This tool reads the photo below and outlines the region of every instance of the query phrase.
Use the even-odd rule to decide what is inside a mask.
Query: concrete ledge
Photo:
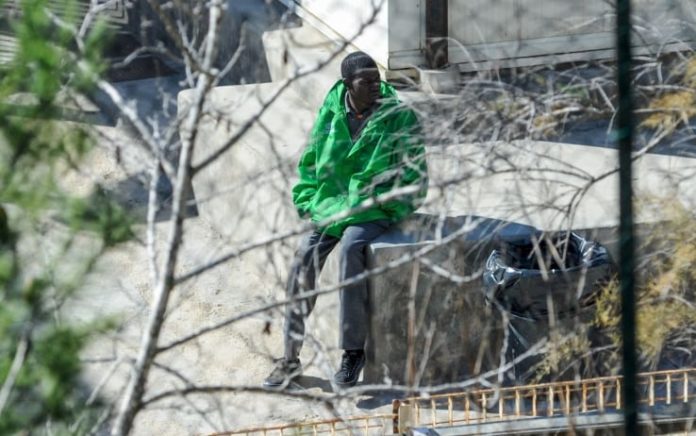
[[[419,70],[420,84],[423,91],[430,93],[456,93],[460,83],[460,74],[458,68],[455,66],[451,66],[447,68],[439,70],[431,70],[425,69]]]
[[[421,212],[437,215],[478,215],[527,224],[545,230],[585,229],[617,226],[619,221],[618,202],[618,155],[615,149],[539,141],[523,140],[508,143],[492,142],[434,145],[428,147],[428,165],[432,187],[447,183],[448,189],[441,191],[432,188]],[[635,221],[647,223],[670,219],[665,215],[664,200],[678,201],[689,210],[696,209],[696,160],[684,157],[646,154],[637,159],[633,164],[635,194],[638,204]],[[571,209],[570,203],[576,193],[587,184],[588,189],[579,196],[575,207]],[[426,128],[437,128],[436,124],[429,124],[426,119]]]

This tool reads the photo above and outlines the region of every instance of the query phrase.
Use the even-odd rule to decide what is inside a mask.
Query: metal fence
[[[614,410],[622,410],[623,405],[621,396],[623,376],[612,376],[573,381],[566,381],[435,395],[428,398],[416,397],[399,401],[397,423],[400,430],[410,427],[425,426],[439,427],[460,424],[481,423],[535,417],[547,417]],[[696,397],[696,368],[665,371],[659,371],[640,374],[637,379],[637,388],[640,404],[650,407],[688,402]]]
[[[391,434],[398,424],[395,420],[397,415],[393,413],[391,414],[383,414],[312,421],[278,425],[274,426],[250,428],[232,431],[211,434],[210,436],[222,436],[241,435],[256,436],[315,435],[346,435],[350,434],[375,435]]]
[[[434,428],[465,424],[478,424],[514,420],[526,418],[564,416],[598,412],[619,411],[623,408],[621,375],[580,380],[564,381],[499,388],[473,390],[394,400],[391,414],[381,414],[292,423],[273,426],[252,428],[216,433],[209,436],[256,435],[336,435],[353,434],[366,435],[389,434],[402,434],[410,428],[426,426]],[[696,368],[640,373],[637,378],[637,388],[640,404],[653,410],[659,407],[692,402],[696,399]]]
[[[18,42],[13,30],[7,23],[12,21],[15,16],[21,13],[20,1],[0,2],[0,66],[9,64],[13,59],[17,50]],[[99,11],[98,16],[106,21],[107,25],[114,29],[119,29],[128,24],[128,14],[123,0],[99,0],[95,3]],[[57,16],[63,18],[71,18],[79,22],[89,13],[91,6],[90,1],[82,0],[73,3],[63,0],[51,0],[46,3],[50,11]]]

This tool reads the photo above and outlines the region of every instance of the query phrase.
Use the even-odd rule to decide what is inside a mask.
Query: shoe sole
[[[284,386],[288,387],[289,386],[299,378],[300,378],[302,374],[300,372],[299,374],[295,374],[279,383],[273,383],[268,381],[264,381],[262,386],[264,387],[271,388],[276,388]]]
[[[283,388],[281,389],[286,389],[301,388],[301,385],[300,385],[296,383],[296,379],[292,379],[285,383],[286,382],[279,384],[273,384],[264,382],[262,386],[265,388],[274,389]]]

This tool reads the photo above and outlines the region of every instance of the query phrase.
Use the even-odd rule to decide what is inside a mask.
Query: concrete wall
[[[271,105],[250,130],[227,152],[214,163],[196,175],[192,181],[200,219],[228,247],[238,247],[250,242],[263,240],[299,227],[302,223],[292,203],[290,190],[296,179],[296,164],[305,145],[314,119],[316,108],[294,88],[289,88]],[[219,119],[205,118],[197,138],[193,160],[194,166],[227,141],[242,124],[259,112],[262,104],[273,96],[280,88],[280,83],[218,87],[212,93],[205,109],[218,113]],[[238,283],[249,288],[249,294],[269,299],[283,299],[287,271],[298,242],[298,236],[248,252],[236,262],[222,266],[231,283]],[[326,363],[335,363],[341,356],[335,351],[338,343],[337,308],[338,295],[333,293],[320,298],[308,325],[308,338],[302,361],[312,361],[318,353]],[[179,94],[178,105],[181,115],[190,103],[191,90]],[[332,274],[335,261],[332,255],[323,277],[334,283],[338,275]],[[274,314],[278,333],[283,320],[279,312]],[[333,369],[329,367],[321,376],[325,378]],[[282,348],[271,351],[277,355]]]
[[[388,17],[391,10],[390,2],[384,1],[382,6],[378,9],[374,19],[368,27],[366,25],[370,20],[380,1],[364,0],[354,0],[349,2],[338,0],[304,0],[300,2],[295,0],[279,0],[296,12],[303,20],[330,37],[348,41],[356,48],[368,52],[382,66],[387,66],[388,60],[390,39],[386,37],[390,23]],[[360,29],[365,26],[362,31]]]
[[[423,257],[439,268],[438,272],[421,262],[406,262],[370,279],[370,334],[364,378],[366,383],[412,384],[416,386],[436,385],[464,380],[494,370],[516,358],[543,339],[548,339],[552,331],[588,335],[587,327],[594,317],[594,306],[587,307],[573,315],[542,317],[533,321],[511,315],[508,345],[504,342],[507,328],[500,312],[485,302],[482,275],[486,260],[493,249],[499,248],[498,238],[508,238],[535,230],[531,227],[494,219],[471,216],[447,217],[442,221],[436,216],[416,215],[370,244],[368,255],[371,268],[388,266],[406,255],[428,247],[438,247]],[[645,280],[650,269],[649,257],[667,248],[661,238],[652,238],[662,230],[661,224],[644,224],[636,226],[638,263],[644,265],[638,284]],[[607,249],[614,260],[618,260],[619,240],[616,227],[576,230],[584,238],[600,242]],[[531,379],[544,354],[540,352],[517,363],[505,372],[505,383],[522,383]],[[553,307],[576,302],[575,292],[564,294],[560,289],[550,289],[546,297],[553,301]],[[601,283],[608,269],[601,267],[582,273],[587,283]],[[441,239],[468,226],[470,230],[448,244],[438,246]],[[521,284],[514,289],[521,295],[527,295]]]
[[[484,61],[492,65],[527,65],[560,61],[596,59],[614,57],[613,50],[615,43],[615,16],[611,4],[601,0],[590,0],[581,2],[570,0],[496,0],[483,2],[476,0],[454,0],[449,2],[450,12],[450,37],[454,40],[450,50],[450,60],[455,63],[464,63],[461,68],[468,70],[477,68],[471,63]],[[687,24],[696,20],[696,11],[692,2],[685,0],[673,0],[657,2],[641,0],[633,2],[635,34],[641,36],[634,41],[640,53],[668,51],[685,48],[680,42],[694,40],[694,30]]]
[[[219,234],[237,239],[266,236],[279,229],[280,224],[290,226],[297,221],[288,192],[286,177],[294,177],[294,164],[306,141],[306,134],[311,127],[313,120],[312,111],[300,109],[305,105],[291,90],[267,109],[255,126],[216,161],[194,177],[192,181],[200,214]],[[270,98],[280,87],[276,84],[267,84],[217,87],[205,109],[219,113],[219,121],[207,116],[202,123],[197,136],[193,161],[194,166],[228,141],[244,122],[259,113],[263,101]],[[184,91],[179,94],[179,112],[186,111],[191,91]]]
[[[293,82],[292,88],[297,94],[301,95],[306,109],[312,110],[320,107],[328,91],[340,77],[340,64],[343,58],[348,54],[347,50],[340,51],[341,46],[335,41],[329,39],[317,30],[310,26],[303,26],[298,28],[263,32],[263,43],[266,60],[272,81],[279,82],[296,77],[309,71],[315,72],[301,77]]]
[[[460,69],[468,71],[499,66],[528,65],[614,57],[614,14],[609,3],[602,0],[575,1],[571,0],[449,0],[449,12],[450,62],[459,64]],[[369,53],[382,65],[392,70],[417,67],[426,63],[423,54],[425,36],[425,0],[385,0],[375,24],[370,26],[359,36],[354,38],[375,2],[366,0],[348,2],[316,0],[280,0],[293,8],[307,24],[315,27],[331,38],[350,39],[355,47]],[[636,41],[638,53],[655,53],[688,48],[681,42],[694,40],[694,30],[692,24],[696,19],[696,9],[690,0],[668,0],[659,2],[640,0],[633,3],[635,31],[641,36]]]
[[[450,188],[443,191],[431,190],[425,206],[421,210],[427,213],[451,216],[472,214],[522,223],[546,230],[610,227],[619,225],[618,205],[619,193],[617,152],[613,149],[537,141],[519,141],[511,143],[487,143],[442,145],[429,147],[428,163],[433,185],[450,183]],[[672,198],[682,202],[688,208],[696,207],[696,184],[691,181],[696,174],[696,160],[684,157],[647,154],[634,162],[634,188],[637,197],[641,198],[641,206],[636,211],[636,222],[653,222],[663,219],[663,211],[654,200]],[[576,208],[569,209],[570,201],[580,188],[590,183],[595,178],[599,178],[578,199]]]
[[[436,217],[423,215],[412,219],[377,240],[370,246],[369,255],[371,267],[382,267],[422,248],[437,245],[439,240],[467,226],[472,228],[451,243],[440,246],[424,257],[443,270],[469,279],[461,283],[453,281],[418,262],[409,262],[372,278],[370,300],[371,320],[365,381],[369,383],[382,383],[390,381],[396,384],[430,385],[456,381],[495,368],[499,363],[504,330],[491,309],[485,304],[480,275],[481,269],[494,245],[494,236],[504,233],[523,233],[532,229],[528,227],[485,218],[466,216],[445,219],[440,223]],[[407,359],[411,352],[414,364],[410,370]]]

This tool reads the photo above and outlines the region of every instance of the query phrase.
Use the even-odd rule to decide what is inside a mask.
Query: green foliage
[[[58,169],[76,167],[92,146],[92,138],[81,125],[57,121],[60,111],[58,104],[59,95],[88,91],[105,67],[100,53],[107,34],[107,26],[98,22],[92,28],[78,51],[70,28],[79,24],[76,3],[69,1],[58,25],[47,13],[48,0],[23,0],[18,21],[10,23],[19,46],[16,57],[0,77],[0,223],[0,435],[45,433],[48,424],[52,434],[86,433],[97,416],[99,402],[85,403],[90,391],[80,383],[80,352],[91,336],[110,327],[108,322],[80,327],[58,323],[56,301],[68,298],[80,285],[104,249],[132,238],[131,222],[125,211],[100,192],[87,199],[75,198],[58,187]],[[44,244],[52,237],[42,230],[48,221],[67,235],[60,240],[52,263],[38,264],[34,256],[23,255],[19,247],[33,242]],[[80,264],[73,277],[56,277],[58,268],[75,250],[73,240],[84,233],[99,242],[95,252],[72,262]],[[2,391],[9,394],[3,402]]]
[[[102,189],[98,189],[87,199],[71,199],[65,211],[65,219],[73,230],[90,230],[101,234],[106,247],[110,247],[133,238],[132,219],[125,210],[109,198]]]

